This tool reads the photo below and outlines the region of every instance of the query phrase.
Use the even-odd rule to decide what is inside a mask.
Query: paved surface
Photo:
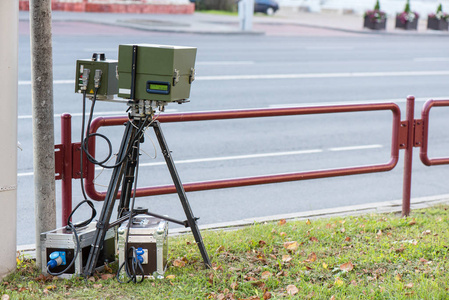
[[[276,35],[303,34],[320,35],[321,31],[331,31],[343,33],[362,34],[420,35],[440,35],[445,36],[449,35],[448,31],[435,31],[426,29],[426,18],[420,18],[418,30],[413,31],[394,28],[395,22],[394,18],[390,17],[387,22],[387,29],[379,31],[363,28],[363,16],[351,14],[347,15],[330,12],[314,13],[286,10],[280,10],[272,17],[261,14],[254,15],[253,30],[249,32],[242,32],[239,28],[239,16],[216,15],[205,13],[195,13],[191,15],[136,14],[98,13],[85,13],[54,11],[52,15],[53,21],[68,21],[87,22],[145,30],[161,32],[170,32],[204,34],[259,34]],[[19,16],[21,21],[29,20],[29,13],[22,10]]]
[[[345,15],[333,13],[313,13],[286,11],[281,11],[272,17],[257,15],[254,19],[254,31],[241,33],[237,16],[220,16],[201,13],[196,13],[192,15],[153,15],[131,14],[83,13],[62,12],[54,11],[52,17],[55,22],[62,21],[87,22],[145,30],[161,32],[175,32],[193,34],[256,34],[277,35],[319,35],[324,33],[340,35],[349,34],[375,34],[447,36],[449,32],[430,31],[426,29],[426,20],[422,18],[417,31],[405,31],[394,28],[394,19],[388,19],[386,31],[372,31],[362,27],[362,17],[355,15]],[[377,212],[401,212],[401,200],[393,201],[305,212],[236,221],[227,223],[213,224],[201,227],[202,230],[227,229],[232,229],[253,224],[257,222],[268,222],[283,219],[308,219],[322,217],[352,215]],[[412,199],[412,210],[441,203],[449,202],[449,195],[442,195],[437,197]],[[21,245],[19,249],[34,256],[34,245]],[[188,229],[170,230],[171,234],[189,233]],[[25,21],[29,19],[28,12],[20,12],[20,20]]]

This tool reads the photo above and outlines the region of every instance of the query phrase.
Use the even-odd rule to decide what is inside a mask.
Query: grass
[[[238,16],[238,11],[233,11],[215,10],[199,10],[198,12],[210,14],[215,15],[221,15],[234,16]]]
[[[78,277],[70,280],[65,280],[43,276],[35,269],[33,261],[18,257],[18,271],[4,279],[0,287],[2,299],[218,299],[423,299],[448,299],[449,263],[449,206],[440,206],[432,208],[414,211],[410,218],[402,218],[392,214],[323,219],[256,224],[237,231],[203,232],[202,235],[214,267],[208,271],[204,268],[199,252],[192,237],[188,235],[170,239],[170,253],[169,266],[164,280],[146,280],[141,284],[120,284],[109,273],[99,274],[86,280]]]

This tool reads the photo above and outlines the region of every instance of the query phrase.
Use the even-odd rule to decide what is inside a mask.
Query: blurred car
[[[277,2],[273,0],[255,0],[254,3],[254,12],[258,12],[267,14],[268,15],[273,15],[279,8],[279,6]]]

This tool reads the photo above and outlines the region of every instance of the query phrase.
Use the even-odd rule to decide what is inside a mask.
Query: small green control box
[[[87,97],[93,97],[96,87],[98,87],[97,96],[99,100],[113,99],[113,95],[118,94],[117,66],[118,64],[117,60],[109,60],[105,59],[104,54],[100,54],[94,53],[92,59],[77,60],[76,65],[76,72],[75,93],[83,93],[85,89]]]
[[[190,94],[190,88],[195,75],[195,63],[197,48],[193,47],[175,46],[144,44],[130,45],[119,45],[119,55],[118,72],[119,76],[118,85],[119,89],[118,96],[126,99],[137,100],[150,100],[166,102],[178,102],[189,98]],[[134,99],[131,99],[131,93],[134,80]],[[132,69],[135,63],[135,70]]]

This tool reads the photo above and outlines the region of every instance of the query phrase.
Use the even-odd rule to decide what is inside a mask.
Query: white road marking
[[[423,76],[442,76],[449,75],[449,71],[402,71],[398,72],[356,72],[334,73],[314,73],[292,74],[272,74],[256,75],[258,74],[250,75],[232,75],[210,76],[196,76],[196,79],[201,81],[232,80],[252,80],[259,79],[257,80],[268,79],[300,79],[333,78],[351,78],[374,77],[400,77]]]
[[[260,154],[240,155],[236,156],[216,157],[209,158],[195,159],[183,160],[175,161],[175,164],[200,163],[205,162],[225,161],[228,160],[234,160],[247,159],[258,158],[275,157],[291,155],[300,155],[305,154],[320,153],[324,151],[320,149],[313,149],[309,150],[291,151],[287,152],[265,153]],[[157,163],[145,163],[139,165],[141,166],[150,166],[165,165],[165,162],[159,162]]]
[[[325,150],[321,149],[317,149],[303,150],[282,152],[264,153],[258,154],[240,155],[232,156],[216,157],[195,159],[181,160],[175,161],[175,164],[184,164],[197,163],[212,162],[234,160],[249,159],[260,158],[277,157],[295,155],[301,155],[321,153],[325,151],[344,151],[363,150],[381,148],[384,146],[376,144],[374,145],[370,145],[352,146],[336,148],[329,148]],[[165,162],[155,162],[153,163],[142,163],[138,165],[141,167],[145,167],[165,165]],[[23,173],[18,173],[18,177],[33,176],[33,172],[25,172]],[[95,170],[102,170],[102,167],[96,167]]]
[[[18,175],[18,177],[33,176],[34,174],[34,172],[26,172],[22,173],[18,173],[17,177]]]
[[[270,108],[285,108],[298,107],[323,106],[346,105],[366,104],[381,103],[404,103],[408,100],[405,98],[399,98],[397,99],[379,99],[371,100],[351,101],[329,102],[323,102],[299,103],[301,102],[296,103],[274,104],[267,106]],[[449,100],[449,94],[448,96],[438,97],[423,97],[415,98],[415,102],[425,102],[431,99],[436,100]]]
[[[371,149],[382,148],[383,146],[378,144],[374,144],[374,145],[353,146],[345,147],[340,147],[330,148],[327,150],[336,152],[337,151],[347,151],[358,150]]]
[[[126,112],[124,110],[122,111],[108,111],[98,112],[94,112],[93,116],[109,116],[113,115],[122,116],[126,116]],[[22,116],[18,116],[18,119],[32,119],[32,115],[20,115]],[[166,114],[167,113],[171,113],[176,112],[179,110],[175,109],[165,109]],[[82,115],[82,113],[71,113],[70,115],[73,117],[81,117]],[[54,118],[60,118],[62,114],[54,114]],[[88,113],[86,113],[86,118],[88,118]]]
[[[55,80],[54,79],[53,84],[74,84],[75,82],[75,80],[73,79],[69,79],[65,80]],[[31,85],[31,80],[27,81],[18,81],[18,85]]]
[[[423,76],[444,76],[449,75],[449,71],[399,71],[397,72],[355,72],[333,73],[311,73],[289,74],[269,74],[259,75],[255,74],[251,75],[229,75],[207,76],[196,76],[195,80],[208,81],[237,80],[271,79],[301,79],[324,78],[351,78],[374,77],[400,77]],[[54,84],[74,84],[75,80],[54,80]],[[19,81],[18,85],[31,85],[31,81]]]
[[[200,62],[196,62],[196,65],[248,65],[255,64],[255,62],[253,61],[201,61]]]
[[[416,62],[434,62],[449,61],[449,57],[424,57],[422,58],[414,58],[413,60]]]

